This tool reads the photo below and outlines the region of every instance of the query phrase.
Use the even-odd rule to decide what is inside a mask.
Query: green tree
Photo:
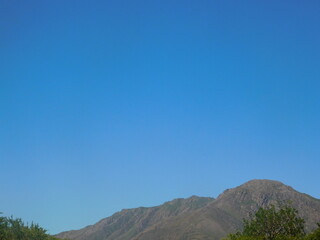
[[[3,240],[8,239],[8,223],[6,218],[1,216],[0,217],[0,240]]]
[[[32,223],[29,228],[27,235],[27,239],[34,240],[43,240],[48,239],[48,234],[46,234],[46,230],[41,227],[37,224]]]
[[[300,239],[305,236],[304,225],[304,220],[298,216],[298,211],[290,206],[286,205],[278,209],[273,205],[267,208],[261,208],[248,220],[244,220],[244,224],[243,231],[240,231],[234,234],[230,234],[225,240],[249,240],[253,239],[258,240],[283,240]]]
[[[10,217],[12,218],[4,217],[0,216],[0,240],[58,240],[58,239],[46,233],[46,230],[41,227],[37,224],[32,223],[30,226],[26,225],[20,218],[16,218]]]

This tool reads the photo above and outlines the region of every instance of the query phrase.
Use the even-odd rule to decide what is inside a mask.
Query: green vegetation
[[[320,240],[320,224],[318,224],[318,228],[311,233],[306,236],[304,229],[304,220],[298,216],[298,211],[295,209],[287,205],[282,207],[278,209],[273,205],[267,208],[261,208],[248,220],[244,220],[243,225],[244,226],[242,231],[239,231],[234,234],[230,234],[223,240]]]
[[[20,218],[14,219],[13,217],[7,218],[9,217],[0,217],[0,240],[56,240],[58,239],[46,233],[46,230],[41,227],[37,224],[31,223],[31,225],[29,225],[25,224]]]

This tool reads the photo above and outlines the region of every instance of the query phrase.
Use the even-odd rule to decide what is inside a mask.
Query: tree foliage
[[[262,237],[266,240],[273,240],[278,238],[291,237],[300,237],[305,234],[304,229],[304,220],[298,216],[298,211],[290,206],[285,206],[278,210],[273,206],[266,209],[260,208],[256,213],[254,217],[250,220],[244,220],[244,226],[243,235],[246,236]]]
[[[28,225],[23,222],[20,218],[16,218],[16,219],[12,217],[9,218],[0,216],[0,240],[58,240],[58,239],[48,234],[46,230],[41,227],[37,224],[31,223],[31,225]]]
[[[243,231],[231,234],[227,237],[227,240],[281,240],[286,240],[301,239],[305,236],[304,225],[304,220],[298,216],[298,211],[295,209],[287,205],[282,207],[278,209],[273,205],[267,208],[261,208],[248,220],[244,220],[244,224]]]

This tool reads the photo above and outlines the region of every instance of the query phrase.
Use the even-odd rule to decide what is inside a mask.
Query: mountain
[[[316,227],[316,222],[320,222],[320,200],[311,197],[305,194],[299,193],[292,188],[276,181],[264,180],[252,180],[238,187],[224,191],[218,198],[206,206],[185,216],[181,216],[161,222],[147,229],[138,235],[134,240],[160,240],[168,239],[177,240],[188,239],[192,240],[199,239],[204,239],[218,240],[237,229],[241,228],[242,218],[247,218],[253,213],[261,207],[265,207],[271,204],[277,205],[291,202],[292,206],[298,210],[301,216],[305,219],[307,232]]]
[[[111,217],[105,218],[93,225],[88,226],[82,229],[64,232],[57,235],[58,238],[76,240],[127,240],[131,239],[149,227],[154,225],[159,222],[169,219],[176,216],[192,212],[205,206],[214,200],[213,198],[192,196],[192,197],[185,199],[177,199],[165,203],[159,206],[147,208],[143,207],[132,209],[125,209],[112,215]]]
[[[260,207],[265,207],[271,204],[278,205],[285,204],[290,202],[293,207],[297,209],[306,222],[306,230],[309,231],[315,228],[317,222],[320,222],[320,200],[299,192],[281,182],[268,180],[252,180],[238,187],[226,190],[216,199],[211,198],[195,197],[184,199],[177,199],[152,208],[140,208],[124,210],[104,219],[97,223],[79,230],[64,232],[57,235],[60,238],[67,238],[73,240],[184,240],[194,240],[199,239],[204,240],[208,239],[213,240],[218,240],[237,229],[241,228],[243,218],[247,218],[250,214],[255,212]]]

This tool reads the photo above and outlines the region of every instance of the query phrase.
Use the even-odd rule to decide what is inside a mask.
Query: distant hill
[[[195,196],[185,199],[176,199],[159,206],[150,208],[140,208],[124,210],[102,220],[95,224],[79,230],[64,232],[57,235],[60,238],[67,238],[73,240],[184,240],[194,240],[198,239],[205,240],[218,240],[230,233],[241,227],[242,219],[246,218],[260,207],[265,207],[271,204],[279,205],[291,202],[292,206],[298,210],[301,216],[305,219],[307,231],[310,231],[316,227],[316,223],[320,221],[320,200],[299,192],[288,186],[276,181],[266,180],[252,180],[236,188],[225,190],[217,199]]]

